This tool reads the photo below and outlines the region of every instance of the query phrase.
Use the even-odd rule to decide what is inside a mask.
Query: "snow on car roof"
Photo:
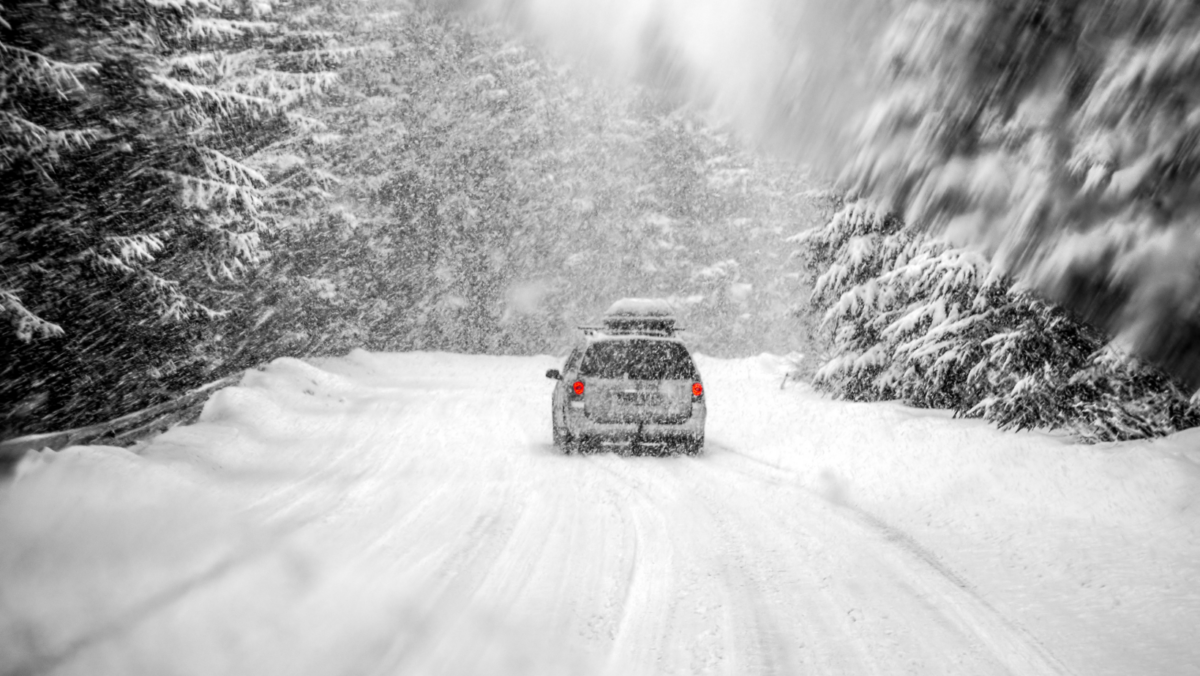
[[[674,309],[670,303],[664,299],[648,298],[624,298],[613,303],[605,313],[605,318],[648,317],[661,318],[665,319],[674,317]]]
[[[597,329],[585,334],[585,342],[588,344],[599,342],[644,340],[650,341],[674,342],[683,344],[685,342],[678,337],[673,335],[633,333],[607,333],[602,329]]]

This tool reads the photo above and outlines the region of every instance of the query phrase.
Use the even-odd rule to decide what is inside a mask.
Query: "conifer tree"
[[[833,331],[834,357],[820,368],[814,380],[817,386],[854,401],[898,399],[915,406],[953,409],[962,415],[983,417],[1005,428],[1064,428],[1089,442],[1159,436],[1200,424],[1200,407],[1159,370],[1109,345],[1105,335],[1021,287],[979,253],[957,247],[914,230],[886,210],[862,201],[842,205],[826,224],[794,237],[816,278],[812,298]]]
[[[1148,355],[1200,388],[1200,143],[1200,101],[1195,84],[1200,76],[1200,6],[1189,0],[1097,0],[970,0],[962,2],[912,1],[899,12],[883,45],[881,63],[888,86],[861,126],[856,156],[843,177],[851,193],[875,198],[914,226],[982,249],[1007,271]]]
[[[305,37],[264,19],[269,6],[192,0],[132,0],[121,3],[16,1],[0,6],[0,288],[0,351],[5,352],[0,398],[36,412],[41,427],[100,418],[155,397],[151,383],[182,369],[194,380],[198,356],[188,349],[203,339],[200,321],[221,315],[220,298],[240,273],[265,258],[262,236],[274,226],[273,203],[282,197],[252,155],[303,127],[305,121],[288,116],[287,106],[329,84],[329,54],[321,51],[322,36]],[[159,390],[173,387],[169,378],[159,383]]]

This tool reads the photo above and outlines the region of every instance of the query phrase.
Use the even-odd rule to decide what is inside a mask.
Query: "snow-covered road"
[[[77,448],[27,459],[0,497],[0,674],[1151,674],[1200,674],[1200,436],[1193,431],[1162,442],[1087,448],[1048,435],[1000,433],[979,423],[892,405],[854,405],[822,399],[799,384],[781,388],[782,362],[774,357],[699,361],[709,395],[709,444],[703,457],[560,456],[551,448],[548,422],[551,359],[424,354],[355,354],[314,364],[282,359],[212,397],[199,424],[173,430],[140,449]]]

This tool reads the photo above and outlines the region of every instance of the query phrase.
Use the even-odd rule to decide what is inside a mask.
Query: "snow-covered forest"
[[[431,349],[510,354],[556,352],[579,324],[620,295],[638,293],[676,297],[703,348],[714,355],[794,347],[801,322],[790,311],[802,291],[781,241],[817,213],[806,202],[807,171],[776,159],[755,157],[692,112],[645,88],[616,86],[552,60],[501,29],[426,4],[292,4],[267,13],[260,7],[145,4],[125,45],[110,24],[131,20],[125,8],[89,8],[81,30],[78,12],[34,3],[5,9],[9,114],[15,123],[5,128],[5,311],[3,396],[8,434],[41,431],[106,420],[275,357],[338,354],[358,346],[379,350]]]
[[[0,676],[23,674],[608,674],[1187,674],[1200,673],[1200,120],[1200,6],[1192,0],[140,0],[0,0]],[[583,374],[581,342],[618,339],[672,348],[683,375]],[[568,428],[567,418],[627,428],[622,443]],[[580,332],[620,298],[618,323]],[[639,416],[668,400],[675,422]],[[611,405],[609,419],[586,420],[590,401]]]

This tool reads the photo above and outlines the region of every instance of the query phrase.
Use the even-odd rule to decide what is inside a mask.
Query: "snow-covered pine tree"
[[[219,316],[220,287],[263,258],[262,234],[271,228],[271,180],[248,159],[262,147],[292,135],[300,121],[288,118],[287,104],[328,84],[326,56],[309,57],[315,45],[288,43],[288,31],[263,19],[269,4],[200,2],[193,0],[135,0],[121,3],[6,2],[0,9],[0,300],[0,350],[7,356],[0,371],[0,398],[6,402],[39,401],[30,420],[6,423],[20,430],[102,418],[143,403],[180,384],[165,376],[183,370],[195,381],[198,364],[189,347],[202,337],[191,319]]]
[[[952,409],[963,415],[984,417],[1004,428],[1065,428],[1086,440],[1099,441],[1159,436],[1200,423],[1200,411],[1173,382],[1154,368],[1107,345],[1105,336],[1030,292],[1017,287],[981,254],[958,248],[902,225],[902,221],[870,203],[857,201],[842,205],[827,223],[793,238],[816,277],[812,299],[832,328],[835,356],[820,368],[814,380],[817,386],[852,400],[900,399],[914,406]]]
[[[862,123],[856,156],[843,177],[850,192],[877,199],[916,227],[941,232],[986,250],[1002,268],[1150,356],[1195,386],[1200,386],[1200,210],[1200,97],[1195,84],[1200,78],[1200,6],[1190,0],[1148,0],[1144,2],[1056,0],[972,1],[958,2],[916,1],[903,6],[883,44],[882,70],[888,86]]]

